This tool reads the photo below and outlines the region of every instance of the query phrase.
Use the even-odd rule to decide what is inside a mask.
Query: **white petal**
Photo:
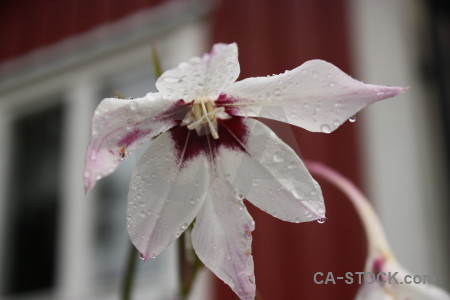
[[[403,283],[405,284],[394,284],[389,286],[390,293],[394,295],[393,299],[400,299],[423,300],[450,300],[450,295],[443,290],[437,287],[430,284],[416,284],[412,282],[409,284]],[[414,276],[407,271],[393,260],[389,260],[384,267],[383,271],[393,274],[393,273],[398,272],[398,276],[397,277],[398,281],[403,281],[406,279],[405,276],[409,275],[408,281],[412,281]]]
[[[141,157],[131,180],[128,198],[128,232],[133,243],[145,258],[155,257],[169,245],[186,229],[196,216],[204,200],[209,182],[209,172],[206,155],[200,154],[183,161],[179,159],[170,131],[156,138]],[[189,142],[189,137],[185,140]]]
[[[237,45],[234,43],[230,44],[215,44],[210,52],[206,54],[201,58],[195,57],[186,63],[182,63],[176,68],[167,71],[163,73],[156,83],[158,90],[166,96],[170,98],[182,99],[189,102],[195,98],[204,97],[208,97],[214,99],[227,87],[236,80],[239,75],[240,71],[239,63],[237,57]]]
[[[245,141],[239,141],[246,152],[233,148],[220,147],[220,159],[223,163],[223,167],[232,184],[242,195],[259,208],[282,220],[293,222],[304,222],[324,218],[325,210],[323,199],[320,187],[311,176],[303,163],[294,151],[280,139],[266,126],[260,122],[252,119],[246,119],[245,123],[249,132]]]
[[[143,98],[126,100],[114,98],[107,98],[102,101],[96,109],[92,123],[92,134],[90,144],[87,151],[85,166],[84,181],[86,191],[90,190],[99,179],[113,172],[122,159],[133,152],[139,146],[151,138],[169,129],[176,124],[175,121],[183,118],[187,107],[180,102],[175,102],[163,99],[159,93],[155,93]]]
[[[251,253],[251,244],[252,238],[251,233],[254,229],[254,223],[251,217],[248,213],[242,201],[238,196],[234,189],[222,174],[217,177],[216,175],[203,206],[196,219],[192,235],[193,246],[200,260],[217,276],[232,288],[233,291],[242,299],[254,299],[255,295],[255,284],[253,259]]]
[[[414,275],[412,275],[391,258],[386,262],[379,264],[378,271],[374,266],[375,257],[382,257],[382,255],[376,255],[367,261],[366,272],[372,272],[376,274],[378,272],[383,272],[387,275],[381,278],[387,282],[381,284],[375,281],[376,282],[371,283],[365,282],[360,288],[355,299],[358,300],[378,300],[376,299],[389,300],[403,299],[414,300],[450,300],[450,295],[445,291],[437,287],[430,284],[430,282],[417,284],[413,282]],[[395,280],[390,281],[390,275],[395,276]],[[398,283],[395,282],[396,279]],[[372,282],[373,280],[368,281]]]
[[[404,91],[407,88],[371,85],[355,80],[330,63],[320,60],[311,60],[296,68],[279,75],[265,77],[249,78],[235,83],[228,88],[222,97],[228,99],[219,101],[233,108],[234,115],[245,116],[255,116],[272,119],[292,124],[314,132],[321,132],[328,133],[334,130],[368,104],[387,98],[392,97]]]

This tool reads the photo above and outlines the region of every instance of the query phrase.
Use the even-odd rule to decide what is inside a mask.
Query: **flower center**
[[[188,114],[189,120],[187,120],[188,126],[186,127],[190,130],[196,130],[199,135],[206,134],[210,133],[215,140],[219,138],[217,127],[217,114],[221,113],[225,111],[224,107],[216,107],[210,99],[206,98],[198,98],[194,100],[191,110]]]

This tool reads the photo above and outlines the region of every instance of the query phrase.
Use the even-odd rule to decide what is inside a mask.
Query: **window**
[[[126,231],[126,204],[129,180],[139,152],[122,163],[114,174],[102,180],[90,194],[84,195],[82,179],[84,156],[89,140],[91,118],[99,100],[117,91],[129,97],[141,97],[154,89],[154,77],[149,45],[156,40],[162,57],[163,67],[170,67],[205,50],[206,22],[198,18],[207,11],[181,11],[177,9],[170,18],[156,18],[159,23],[151,25],[151,35],[133,33],[142,39],[130,41],[130,35],[125,32],[129,25],[122,23],[122,37],[115,35],[100,46],[102,52],[93,59],[92,51],[83,52],[87,42],[90,50],[97,41],[80,37],[80,43],[72,42],[72,49],[79,45],[81,50],[56,58],[54,49],[49,49],[40,59],[42,69],[31,64],[6,86],[0,85],[0,134],[2,141],[0,164],[0,223],[0,298],[5,299],[112,299],[118,292],[130,242]],[[167,299],[176,293],[175,245],[171,247],[156,259],[140,264],[135,299]],[[139,22],[129,21],[143,31],[149,30]],[[168,20],[177,18],[178,14],[182,14],[181,22],[173,23]],[[37,74],[32,81],[27,74],[26,70]],[[148,19],[147,15],[141,13],[136,17]]]

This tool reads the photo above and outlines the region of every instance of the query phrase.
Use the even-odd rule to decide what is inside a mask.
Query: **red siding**
[[[0,36],[2,40],[2,45],[0,48],[0,63],[5,61],[28,53],[35,49],[53,44],[65,38],[85,32],[100,25],[115,21],[142,9],[152,7],[165,1],[163,0],[129,0],[125,1],[103,0],[90,1],[84,0],[55,0],[21,1],[6,0],[0,2]]]
[[[328,219],[324,225],[316,222],[301,224],[291,224],[277,220],[254,207],[249,207],[256,224],[253,246],[257,287],[262,300],[285,299],[326,299],[330,300],[353,299],[357,286],[340,283],[336,285],[319,286],[313,283],[313,273],[318,272],[333,272],[337,277],[349,271],[363,271],[366,249],[365,238],[360,222],[348,200],[334,189],[320,181],[324,192]],[[252,76],[274,74],[293,68],[310,59],[319,58],[332,62],[347,72],[351,72],[347,8],[346,0],[315,1],[311,0],[281,0],[277,1],[265,0],[224,0],[217,11],[215,20],[214,41],[230,42],[234,41],[238,42],[242,78]],[[293,133],[304,158],[318,160],[330,165],[360,184],[359,156],[357,134],[358,122],[345,125],[332,134],[309,133],[304,130],[275,122],[270,122],[270,126],[275,129],[280,136],[288,139]],[[217,280],[218,290],[218,300],[235,299],[230,289]],[[295,140],[291,145],[296,149]]]

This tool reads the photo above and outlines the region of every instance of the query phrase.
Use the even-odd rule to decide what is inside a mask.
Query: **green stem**
[[[179,241],[178,253],[179,261],[179,270],[180,290],[179,294],[181,300],[186,300],[189,295],[191,291],[197,275],[202,266],[201,262],[191,247],[187,247],[187,243],[186,242],[190,237],[192,230],[192,225],[180,236]]]
[[[152,44],[151,46],[151,50],[153,65],[156,77],[157,78],[159,78],[161,76],[162,72],[162,70],[158,53],[155,44]]]
[[[183,233],[179,238],[178,248],[179,270],[180,293],[180,299],[183,300],[187,299],[187,298],[189,291],[187,290],[188,266],[188,262],[186,256],[186,244],[185,233]]]
[[[127,261],[125,273],[123,279],[121,294],[121,300],[130,300],[131,298],[133,288],[134,278],[135,278],[136,264],[138,260],[138,253],[133,244],[130,243],[131,246],[129,250],[128,259]]]

